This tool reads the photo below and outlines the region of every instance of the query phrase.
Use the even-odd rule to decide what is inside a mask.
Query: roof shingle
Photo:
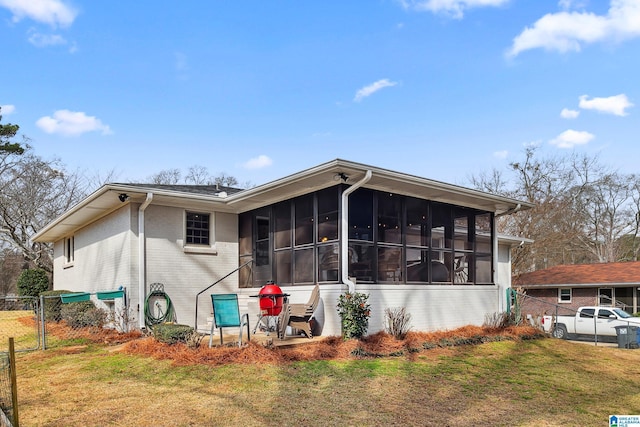
[[[513,278],[512,282],[514,287],[517,286],[526,287],[532,285],[556,285],[610,283],[633,283],[635,284],[640,283],[640,261],[634,261],[630,262],[623,262],[569,265],[560,265],[545,269],[519,275]]]

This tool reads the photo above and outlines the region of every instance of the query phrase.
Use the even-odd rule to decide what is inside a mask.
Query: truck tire
[[[552,332],[552,336],[559,339],[568,339],[568,333],[565,325],[560,324],[556,324]]]

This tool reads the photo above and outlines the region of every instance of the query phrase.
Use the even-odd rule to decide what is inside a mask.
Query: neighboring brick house
[[[556,314],[563,315],[568,314],[580,307],[588,305],[615,306],[619,307],[630,313],[639,311],[640,261],[628,262],[603,263],[576,265],[561,265],[516,276],[512,280],[513,289],[524,291],[528,297],[522,304],[522,313],[536,316],[543,314]]]

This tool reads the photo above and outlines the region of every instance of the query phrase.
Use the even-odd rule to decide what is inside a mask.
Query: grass
[[[358,358],[351,354],[363,344],[327,341],[336,350],[330,356],[309,360],[284,351],[274,357],[273,351],[254,344],[244,349],[203,350],[208,362],[184,360],[186,350],[168,346],[157,347],[144,338],[122,346],[93,344],[20,354],[17,363],[21,424],[32,426],[100,425],[105,426],[258,426],[267,425],[302,426],[360,426],[364,425],[405,426],[568,426],[607,425],[609,414],[640,414],[640,351],[586,345],[551,339],[496,341],[475,345],[445,346],[408,352],[394,351],[395,357],[371,356],[375,351],[365,348],[370,357]],[[225,364],[212,357],[213,352],[235,354],[235,359],[224,356]],[[305,350],[310,354],[329,354],[329,349],[319,347]],[[341,348],[350,345],[351,350],[344,353]],[[410,348],[420,347],[413,342]]]
[[[0,311],[0,351],[4,351],[8,350],[8,338],[13,337],[15,341],[15,349],[20,350],[38,348],[38,334],[37,325],[35,321],[34,312],[29,310],[21,310],[19,311]]]

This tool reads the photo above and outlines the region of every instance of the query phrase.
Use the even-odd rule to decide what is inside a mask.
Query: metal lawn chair
[[[238,345],[242,346],[242,340],[243,328],[246,324],[247,330],[247,341],[250,341],[250,334],[249,317],[247,313],[240,315],[237,294],[211,294],[213,308],[214,320],[212,323],[210,334],[209,347],[212,347],[214,328],[218,328],[220,332],[220,344],[223,345],[223,328],[232,327],[239,327]]]

